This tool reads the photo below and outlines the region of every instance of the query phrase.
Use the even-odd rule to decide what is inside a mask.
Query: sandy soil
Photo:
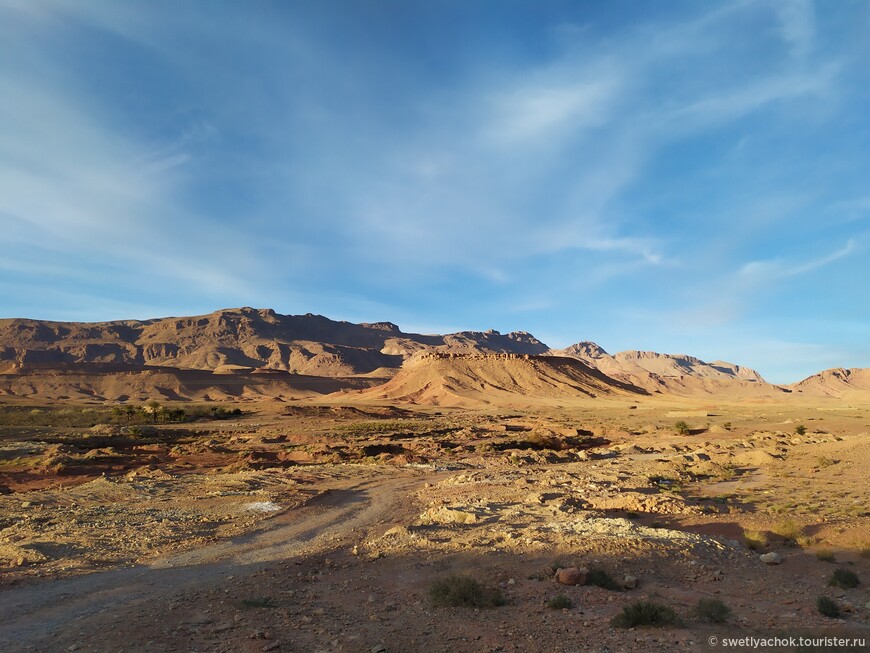
[[[462,410],[381,405],[245,404],[246,415],[229,421],[157,426],[146,434],[121,433],[116,427],[4,429],[0,446],[0,624],[2,651],[460,651],[709,651],[708,637],[817,633],[869,638],[870,602],[870,513],[866,472],[870,459],[870,406],[832,402],[610,401],[516,410]],[[435,608],[428,593],[433,582],[452,573],[466,574],[502,591],[508,604],[494,609]],[[615,629],[609,622],[625,606],[645,598],[674,608],[683,623],[666,628]],[[561,586],[554,577],[556,567],[601,567],[621,586],[627,574],[637,579],[636,587],[617,591],[590,585]],[[703,624],[692,612],[699,598],[718,598],[733,610],[725,624]],[[854,571],[862,582],[854,589],[831,587],[827,582],[836,567]],[[822,595],[832,598],[843,612],[839,620],[820,615],[814,603]],[[546,602],[562,593],[573,602],[571,609],[549,610]],[[764,565],[759,554],[780,553],[782,564]],[[686,421],[687,433],[677,433],[675,422]]]

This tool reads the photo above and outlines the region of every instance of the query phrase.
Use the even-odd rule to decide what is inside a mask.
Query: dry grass
[[[491,608],[504,605],[505,601],[501,593],[498,589],[486,587],[474,579],[460,575],[452,575],[435,581],[430,588],[430,596],[435,607],[452,607]]]
[[[747,547],[748,548],[754,551],[758,551],[767,547],[769,543],[768,535],[765,532],[756,530],[746,530],[743,534],[744,540]]]
[[[624,607],[621,613],[615,616],[611,621],[612,626],[623,628],[633,628],[639,626],[666,626],[678,624],[679,620],[674,610],[669,607],[647,601],[639,601]]]

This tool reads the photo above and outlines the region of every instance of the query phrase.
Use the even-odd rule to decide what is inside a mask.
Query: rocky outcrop
[[[281,315],[270,309],[256,309],[244,307],[199,316],[99,323],[69,323],[19,319],[0,320],[0,364],[45,364],[66,365],[71,363],[145,365],[201,370],[236,368],[271,369],[300,374],[336,377],[371,373],[381,368],[397,369],[407,358],[422,350],[464,353],[504,353],[539,354],[548,350],[547,346],[525,332],[502,334],[496,331],[466,332],[444,335],[405,334],[394,323],[382,322],[355,324],[312,314],[298,315]]]

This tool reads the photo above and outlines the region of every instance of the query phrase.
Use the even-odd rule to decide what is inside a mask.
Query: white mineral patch
[[[270,501],[262,501],[260,502],[253,502],[244,504],[243,511],[248,512],[257,512],[264,513],[278,511],[282,508],[275,503]]]

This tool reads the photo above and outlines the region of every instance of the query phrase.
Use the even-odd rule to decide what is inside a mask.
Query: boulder
[[[556,578],[559,583],[565,585],[586,585],[589,571],[585,568],[570,567],[568,568],[556,570]]]
[[[764,563],[770,565],[777,565],[783,563],[783,558],[779,553],[775,552],[770,552],[768,553],[762,554],[759,556],[759,560]]]

